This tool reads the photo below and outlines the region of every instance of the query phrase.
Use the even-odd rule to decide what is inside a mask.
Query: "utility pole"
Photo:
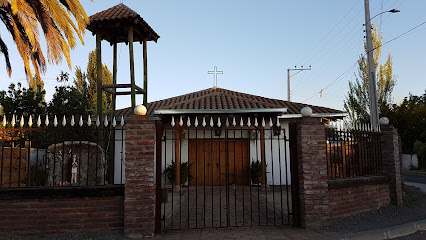
[[[371,126],[374,131],[378,129],[379,120],[378,103],[376,85],[375,72],[376,72],[375,68],[373,52],[372,33],[372,28],[370,16],[369,4],[369,0],[364,0],[365,10],[365,17],[366,39],[367,50],[368,72],[369,94],[370,116],[370,120]]]
[[[290,76],[291,78],[290,73],[290,71],[297,70],[295,71],[300,71],[292,75],[293,76],[301,72],[302,71],[307,70],[311,70],[311,66],[308,67],[310,68],[303,68],[303,66],[300,67],[302,68],[297,68],[295,65],[295,68],[291,69],[287,69],[287,85],[288,83],[287,89],[288,97],[288,101],[290,101]]]

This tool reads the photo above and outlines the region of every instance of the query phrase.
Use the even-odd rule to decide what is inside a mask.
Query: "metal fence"
[[[221,116],[187,118],[174,121],[164,126],[162,142],[162,172],[156,174],[161,174],[163,186],[166,190],[163,196],[164,201],[162,207],[162,229],[175,229],[262,225],[274,225],[291,224],[292,219],[291,182],[288,133],[275,118],[235,117],[228,118]]]
[[[62,118],[59,122],[56,116],[50,117],[39,117],[35,120],[30,117],[26,119],[22,116],[18,122],[13,115],[9,122],[4,115],[0,131],[0,188],[22,187],[77,186],[87,186],[113,184],[124,184],[124,118],[118,125],[115,118],[106,117],[101,121],[99,117],[95,118],[87,117],[85,121],[80,115],[76,123],[74,116]]]
[[[381,149],[381,135],[380,130],[376,131],[373,130],[367,125],[346,126],[343,122],[339,123],[332,123],[325,125],[326,137],[326,149],[328,168],[328,178],[351,178],[364,176],[383,175],[383,169]]]

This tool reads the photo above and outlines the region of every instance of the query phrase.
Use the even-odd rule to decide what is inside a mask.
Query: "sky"
[[[348,81],[355,81],[357,69],[356,61],[364,51],[364,0],[332,0],[320,1],[314,0],[292,1],[275,0],[265,1],[243,0],[220,0],[210,1],[188,0],[175,1],[169,0],[122,0],[124,4],[140,14],[143,19],[160,35],[158,42],[148,42],[148,102],[155,101],[213,87],[213,75],[206,74],[216,67],[225,74],[218,76],[218,87],[240,92],[271,98],[287,100],[287,68],[311,67],[311,71],[291,71],[291,101],[299,102],[343,110],[343,103],[348,91]],[[399,13],[383,13],[372,19],[383,33],[384,42],[390,41],[382,47],[381,63],[385,61],[388,54],[392,53],[393,63],[393,73],[397,80],[393,95],[393,102],[398,103],[408,94],[422,95],[426,89],[426,75],[423,71],[426,64],[426,16],[424,12],[426,0],[370,0],[370,17],[393,8],[400,9]],[[48,65],[46,74],[42,76],[47,93],[47,101],[51,98],[60,71],[69,72],[72,84],[76,65],[86,70],[89,52],[95,49],[95,37],[87,30],[84,37],[84,46],[80,43],[71,53],[72,68],[70,70],[65,60],[60,66]],[[13,72],[11,78],[7,76],[3,57],[0,58],[0,89],[7,89],[10,83],[21,82],[26,85],[23,63],[10,36],[5,31],[4,26],[0,25],[0,33],[9,48]],[[118,44],[118,83],[130,83],[128,45]],[[83,6],[89,16],[109,8],[122,2],[118,0],[80,0]],[[142,45],[138,43],[134,44],[136,85],[143,86]],[[112,71],[112,48],[107,41],[102,42],[102,61]],[[117,108],[130,107],[130,96],[118,97]],[[142,103],[142,95],[137,95],[137,105]]]

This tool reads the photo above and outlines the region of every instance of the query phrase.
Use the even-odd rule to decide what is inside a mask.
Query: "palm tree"
[[[40,46],[39,28],[38,25],[40,25],[45,37],[47,52],[47,62],[51,64],[60,64],[64,55],[70,69],[71,67],[70,50],[75,48],[76,42],[75,32],[84,45],[82,36],[84,32],[89,19],[81,4],[78,0],[0,0],[0,18],[3,23],[15,42],[19,53],[24,63],[24,67],[27,78],[32,85],[35,80],[31,73],[31,62],[37,79],[41,79],[40,74],[46,72],[46,59]],[[6,68],[9,76],[11,76],[12,68],[10,64],[8,48],[0,35],[0,52],[5,56]],[[77,23],[77,27],[71,18],[71,13]]]

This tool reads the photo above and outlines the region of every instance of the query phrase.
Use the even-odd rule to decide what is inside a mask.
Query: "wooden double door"
[[[192,163],[191,171],[193,178],[190,182],[190,185],[224,185],[228,184],[247,185],[249,184],[248,168],[250,163],[249,156],[249,139],[189,139],[189,162]]]

